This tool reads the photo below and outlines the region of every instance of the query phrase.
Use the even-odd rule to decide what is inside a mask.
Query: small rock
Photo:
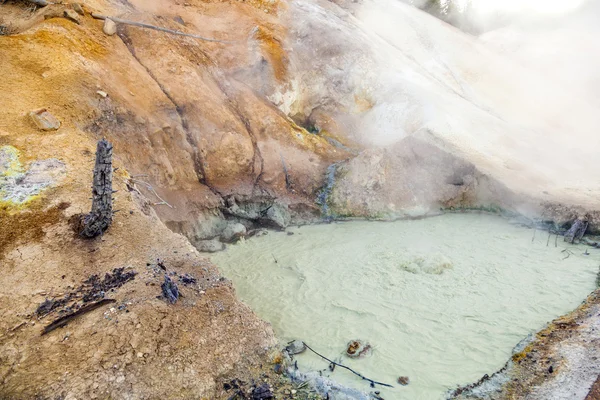
[[[293,395],[297,393],[297,390],[293,389],[292,388],[291,393]]]
[[[300,354],[306,350],[306,346],[303,341],[298,340],[294,340],[287,345],[285,349],[290,355]]]
[[[76,23],[76,24],[80,24],[80,16],[76,11],[72,10],[65,10],[63,14],[64,17],[69,20]]]
[[[277,228],[281,229],[285,229],[288,225],[291,218],[290,213],[287,207],[283,205],[275,203],[267,211],[266,215],[266,219],[270,221],[269,225],[273,225]]]
[[[274,397],[270,387],[270,386],[266,383],[255,388],[252,393],[252,400],[262,400],[273,399]]]
[[[73,10],[78,14],[83,16],[85,13],[82,6],[81,5],[77,3],[73,3],[72,6]]]
[[[347,343],[346,356],[353,358],[359,358],[364,357],[370,354],[372,349],[369,343],[364,342],[361,340],[354,340]]]
[[[212,253],[224,250],[225,248],[225,244],[221,243],[218,239],[213,239],[211,240],[200,240],[195,242],[194,244],[198,251]]]
[[[400,376],[402,377],[399,377],[397,381],[398,381],[399,384],[405,386],[409,384],[409,377],[405,376]]]
[[[247,232],[246,227],[240,223],[231,223],[226,226],[221,235],[221,241],[227,243],[233,243],[237,242],[240,238],[245,237]]]
[[[110,36],[114,35],[117,31],[117,27],[115,22],[108,18],[104,20],[103,31],[106,35]]]
[[[197,279],[193,276],[189,274],[185,274],[180,276],[180,281],[185,284],[193,284],[197,283]]]
[[[60,121],[55,117],[46,109],[42,107],[42,109],[35,110],[29,113],[30,117],[36,126],[41,130],[46,131],[57,130],[61,125]]]
[[[137,355],[138,358],[143,358],[144,354],[142,352],[138,352]]]
[[[109,95],[105,92],[100,90],[99,89],[96,93],[102,97],[105,98]]]

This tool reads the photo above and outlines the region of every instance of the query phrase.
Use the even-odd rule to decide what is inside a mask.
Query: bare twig
[[[139,183],[146,185],[147,189],[153,193],[160,201],[159,203],[155,203],[152,205],[166,205],[171,208],[175,208],[159,196],[157,192],[154,189],[151,184],[147,183],[147,182],[135,179],[131,179],[131,181]]]
[[[45,327],[42,333],[44,335],[60,327],[65,326],[69,322],[79,316],[107,304],[117,302],[113,299],[104,299],[99,301],[85,306],[74,312],[68,314],[64,316],[57,319]]]
[[[96,19],[104,20],[109,19],[117,23],[155,30],[171,34],[195,38],[205,41],[223,43],[237,43],[242,41],[237,40],[233,41],[223,40],[208,38],[201,36],[180,31],[164,28],[149,24],[128,20],[121,19],[116,17],[102,15],[97,13],[91,13],[92,17]],[[255,31],[253,29],[252,33]]]

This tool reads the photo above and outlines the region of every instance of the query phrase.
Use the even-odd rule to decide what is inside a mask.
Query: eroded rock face
[[[426,215],[439,212],[440,208],[459,207],[469,207],[479,202],[485,204],[499,204],[510,197],[510,192],[498,184],[491,184],[472,164],[445,151],[423,139],[412,136],[404,139],[392,147],[366,150],[349,162],[340,164],[336,168],[334,180],[327,202],[332,215],[389,218]]]
[[[333,132],[344,144],[353,144],[367,151],[343,167],[349,178],[340,183],[345,193],[337,199],[348,206],[347,213],[374,216],[422,213],[446,203],[481,207],[490,205],[535,216],[542,214],[541,203],[564,203],[585,208],[589,211],[598,209],[599,186],[592,185],[583,190],[581,176],[588,182],[594,181],[590,172],[598,169],[591,148],[580,144],[596,142],[594,130],[599,121],[593,107],[579,96],[571,96],[578,104],[574,107],[554,95],[569,89],[540,78],[537,74],[496,55],[475,38],[450,28],[445,24],[400,2],[357,2],[336,1],[338,7],[329,2],[299,0],[291,3],[288,23],[290,27],[288,45],[295,50],[290,58],[290,84],[281,86],[270,98],[285,112],[307,119],[307,124],[328,133]],[[407,138],[419,140],[449,155],[438,164],[427,156],[429,152],[395,156]],[[459,176],[465,163],[477,171],[479,188],[475,191],[449,187],[441,177]],[[425,173],[421,173],[418,186],[402,168],[420,155],[425,157]],[[578,165],[576,177],[554,162],[558,155],[569,164]],[[354,183],[372,194],[356,194],[357,199],[351,200]],[[381,161],[375,162],[373,154],[385,151]],[[562,149],[574,147],[579,149],[566,155]],[[549,123],[560,115],[561,124]],[[574,114],[566,116],[565,109],[574,109]],[[577,161],[581,156],[586,160],[582,164]],[[501,193],[493,193],[494,188],[500,188]]]

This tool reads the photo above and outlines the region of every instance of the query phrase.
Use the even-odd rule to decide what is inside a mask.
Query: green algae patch
[[[20,152],[15,147],[11,146],[0,146],[0,183],[2,179],[7,179],[12,176],[17,176],[23,173],[23,167],[19,160]]]
[[[512,361],[516,363],[518,363],[527,357],[527,354],[530,353],[533,348],[533,345],[531,344],[527,346],[526,345],[525,349],[520,352],[517,353],[512,356]]]
[[[0,147],[0,204],[5,203],[15,205],[26,204],[37,198],[43,190],[60,180],[65,174],[65,164],[56,159],[38,160],[31,163],[26,170],[20,161],[20,154],[19,150],[12,146],[6,145]]]

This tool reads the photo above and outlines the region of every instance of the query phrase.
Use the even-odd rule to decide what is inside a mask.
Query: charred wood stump
[[[564,241],[567,241],[573,244],[575,240],[581,240],[585,233],[587,229],[588,225],[588,221],[577,218],[573,223],[570,229],[565,233],[564,237]]]
[[[113,211],[112,206],[112,197],[113,193],[112,186],[112,145],[104,139],[98,142],[97,147],[92,189],[93,199],[92,208],[91,212],[84,217],[82,222],[83,227],[80,233],[82,237],[91,238],[96,237],[103,234],[112,222]]]
[[[165,273],[164,277],[164,281],[161,286],[162,291],[163,295],[167,302],[172,304],[176,303],[180,295],[178,287],[176,283],[169,277]]]

